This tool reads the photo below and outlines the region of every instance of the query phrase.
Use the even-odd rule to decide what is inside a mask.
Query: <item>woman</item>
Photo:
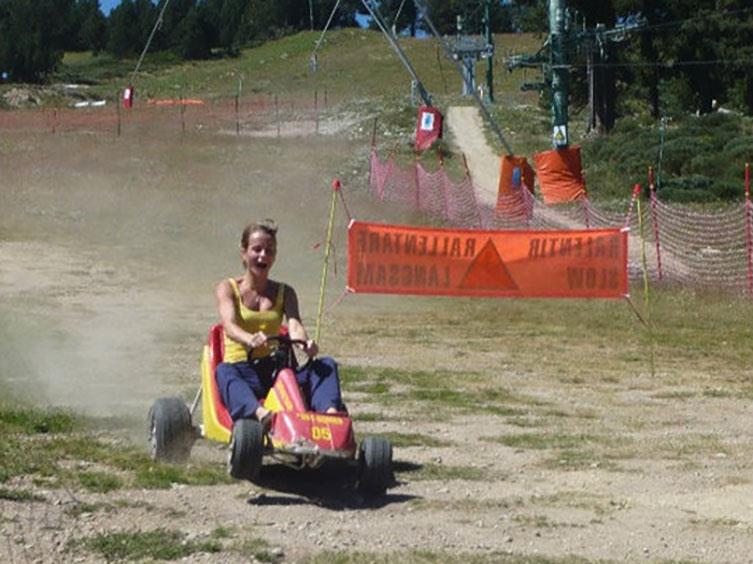
[[[332,358],[314,359],[318,352],[318,345],[309,338],[300,318],[297,296],[293,288],[268,277],[275,260],[277,249],[277,227],[271,220],[260,223],[251,223],[244,229],[241,239],[241,256],[245,272],[241,277],[225,279],[217,285],[215,294],[220,317],[224,330],[224,361],[217,366],[216,375],[220,394],[233,420],[255,417],[268,429],[271,423],[271,412],[259,403],[267,394],[273,383],[273,373],[277,367],[272,352],[266,343],[267,337],[277,335],[284,320],[287,325],[289,337],[306,343],[301,347],[312,361],[296,371],[299,384],[313,411],[332,413],[345,410],[341,398],[337,365]]]

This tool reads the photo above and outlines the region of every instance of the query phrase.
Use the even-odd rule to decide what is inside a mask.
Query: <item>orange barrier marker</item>
[[[488,231],[415,227],[351,221],[348,235],[348,290],[352,292],[398,294],[492,297],[538,297],[621,298],[628,295],[627,259],[627,228],[548,231]]]
[[[582,165],[580,151],[580,147],[573,146],[565,148],[553,149],[548,151],[537,153],[534,156],[541,193],[545,203],[549,205],[574,201],[586,195],[586,186],[582,171]]]

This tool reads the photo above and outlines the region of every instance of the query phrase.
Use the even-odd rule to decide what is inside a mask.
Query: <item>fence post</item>
[[[181,122],[181,128],[182,134],[185,134],[186,129],[185,124],[185,106],[183,92],[181,89],[179,104],[180,106],[179,111]]]
[[[656,187],[654,177],[654,171],[653,167],[649,167],[648,173],[649,191],[653,229],[657,256],[657,266],[658,278],[661,282],[663,279],[663,272],[661,256],[660,231],[658,220],[658,216],[656,192]]]
[[[315,133],[319,134],[319,122],[318,99],[318,90],[315,89],[314,94],[314,101],[315,123]]]
[[[590,221],[589,208],[590,204],[587,195],[585,195],[581,198],[584,216],[584,224],[586,229],[590,229]]]
[[[236,134],[239,135],[240,133],[240,100],[242,89],[242,77],[240,77],[238,81],[238,87],[235,98],[236,127]]]
[[[624,224],[624,227],[630,228],[630,221],[637,197],[640,195],[640,185],[636,185],[633,190],[631,199],[629,205]]]
[[[277,130],[277,137],[279,140],[281,133],[280,124],[279,111],[278,96],[276,93],[274,97],[275,111],[275,115]]]
[[[117,136],[120,137],[121,135],[122,122],[121,121],[122,117],[121,116],[121,110],[119,100],[119,92],[116,92],[115,100],[115,104],[117,117],[117,123],[116,128]]]
[[[745,204],[746,226],[747,267],[747,289],[749,297],[753,297],[753,219],[751,210],[750,189],[750,163],[746,163],[745,168]]]
[[[413,153],[413,183],[416,187],[416,211],[421,211],[421,187],[419,186],[420,182],[418,174],[418,152]]]

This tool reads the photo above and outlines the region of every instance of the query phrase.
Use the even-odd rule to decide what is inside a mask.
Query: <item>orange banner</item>
[[[348,289],[353,292],[397,294],[493,297],[539,297],[618,298],[628,296],[627,259],[627,229],[562,230],[558,231],[487,231],[414,227],[352,221],[349,227],[348,240]]]

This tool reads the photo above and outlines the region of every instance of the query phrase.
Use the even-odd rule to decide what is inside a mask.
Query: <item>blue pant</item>
[[[233,421],[240,419],[253,417],[261,399],[266,397],[273,383],[273,377],[276,367],[272,357],[263,359],[233,363],[219,363],[216,369],[216,378],[220,395]],[[345,410],[341,397],[337,363],[331,357],[320,357],[295,370],[297,379],[303,395],[312,410],[316,412],[324,412],[332,406],[341,412]]]

